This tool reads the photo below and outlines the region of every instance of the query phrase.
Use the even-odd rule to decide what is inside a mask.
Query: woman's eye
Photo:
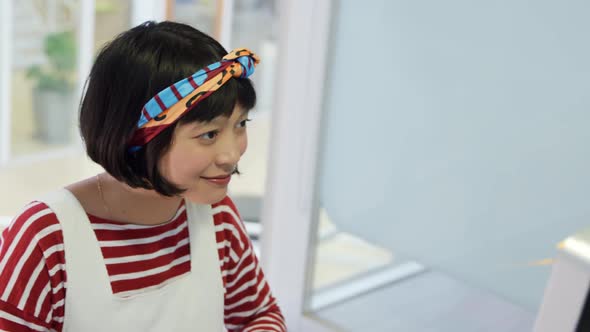
[[[238,124],[239,129],[240,128],[248,127],[247,126],[247,122],[251,121],[251,119],[246,119],[242,121]]]
[[[212,131],[205,133],[197,137],[207,140],[212,140],[216,138],[218,134],[218,132],[216,131]]]

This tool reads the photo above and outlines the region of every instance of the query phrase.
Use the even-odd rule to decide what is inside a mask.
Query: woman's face
[[[181,196],[193,202],[203,204],[212,204],[220,201],[226,196],[228,183],[240,159],[247,147],[247,136],[246,125],[248,112],[236,105],[230,118],[221,116],[207,123],[197,122],[179,125],[175,128],[170,148],[159,161],[159,170],[162,176],[181,189],[187,189]]]

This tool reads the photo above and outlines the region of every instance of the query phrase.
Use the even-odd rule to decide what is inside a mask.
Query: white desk
[[[535,332],[548,332],[561,331],[565,332],[580,331],[587,331],[589,317],[582,315],[582,309],[588,305],[588,290],[590,286],[590,229],[567,238],[560,247],[546,289],[535,327]]]

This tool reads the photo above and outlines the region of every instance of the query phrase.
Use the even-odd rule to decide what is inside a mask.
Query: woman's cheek
[[[239,155],[243,155],[247,149],[248,145],[248,140],[247,135],[244,135],[242,139],[240,141],[240,148],[241,154]]]

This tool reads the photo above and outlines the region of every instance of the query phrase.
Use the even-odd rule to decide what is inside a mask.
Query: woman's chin
[[[208,191],[205,193],[197,193],[188,191],[181,195],[183,198],[193,203],[200,204],[205,204],[205,205],[217,203],[222,200],[227,196],[227,189],[223,190]]]

